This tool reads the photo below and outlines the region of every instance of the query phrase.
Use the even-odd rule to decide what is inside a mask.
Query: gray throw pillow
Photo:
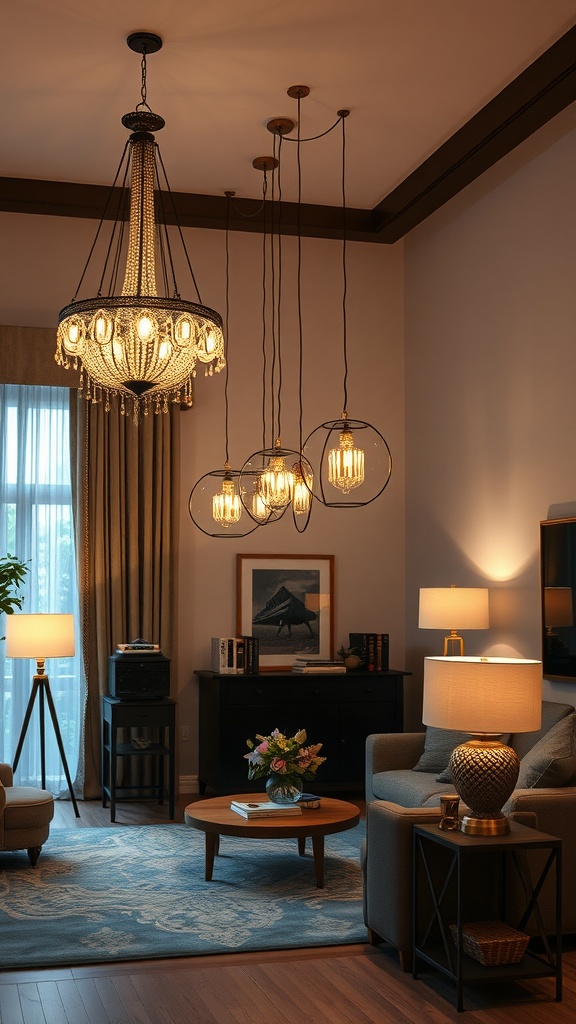
[[[532,788],[549,788],[562,787],[570,783],[576,775],[576,713],[567,716],[559,721],[549,731],[521,760],[519,777],[515,787],[519,789]]]
[[[465,732],[460,732],[432,727],[427,727],[425,739],[424,750],[413,770],[419,772],[438,773],[443,772],[447,769],[451,754],[454,748],[470,739],[472,734]],[[452,781],[449,777],[447,781]]]

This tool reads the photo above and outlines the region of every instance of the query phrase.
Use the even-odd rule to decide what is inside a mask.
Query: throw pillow
[[[470,739],[472,734],[465,732],[460,732],[432,727],[427,727],[425,739],[424,750],[413,770],[419,772],[440,773],[447,769],[451,754],[454,748]],[[449,777],[447,781],[452,781]]]
[[[570,783],[576,773],[576,713],[567,716],[559,721],[549,731],[521,760],[519,776],[516,786],[517,789],[534,788],[549,788],[562,787]]]

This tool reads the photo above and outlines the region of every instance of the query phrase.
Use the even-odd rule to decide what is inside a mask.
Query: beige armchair
[[[10,765],[0,763],[0,851],[12,851],[26,849],[32,866],[36,866],[42,847],[49,835],[49,826],[54,814],[54,799],[51,793],[39,788],[18,786],[13,786],[13,774]]]

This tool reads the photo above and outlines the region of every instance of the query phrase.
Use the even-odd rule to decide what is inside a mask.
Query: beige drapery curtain
[[[131,417],[121,415],[116,405],[107,414],[101,405],[88,402],[71,393],[74,488],[82,634],[87,687],[84,728],[84,755],[79,782],[85,799],[100,795],[101,753],[101,697],[108,692],[108,659],[118,644],[140,637],[159,644],[163,653],[170,658],[172,687],[176,679],[177,567],[179,512],[180,408],[173,404],[167,414],[142,416],[137,426]]]

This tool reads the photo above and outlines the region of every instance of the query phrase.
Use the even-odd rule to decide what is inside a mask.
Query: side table
[[[418,978],[418,961],[424,961],[451,978],[456,983],[456,1010],[462,1012],[464,983],[506,979],[517,980],[527,977],[554,977],[556,982],[556,1001],[562,998],[561,881],[562,843],[560,839],[511,821],[511,832],[503,836],[486,837],[472,836],[456,831],[441,831],[437,825],[414,825],[414,949],[413,977]],[[513,874],[519,879],[525,896],[525,907],[514,927],[521,933],[532,918],[536,924],[537,937],[543,941],[544,953],[540,954],[528,947],[519,963],[485,966],[463,952],[463,927],[470,922],[470,891],[489,860],[497,873],[498,920],[507,922],[507,897],[510,880]],[[555,881],[555,935],[549,940],[542,927],[538,901],[543,884],[553,868]],[[534,882],[522,855],[525,851],[544,851],[544,861]]]
[[[157,796],[159,804],[163,803],[165,791],[165,779],[164,762],[168,758],[168,782],[169,818],[174,819],[175,785],[175,714],[176,702],[169,698],[123,700],[104,695],[102,702],[102,806],[106,807],[108,798],[110,799],[111,821],[116,821],[116,801],[122,791],[139,792],[147,796]],[[117,758],[121,757],[152,758],[152,777],[150,783],[145,785],[118,785]],[[118,743],[118,729],[138,729],[147,732],[146,745],[140,746],[133,741]]]

